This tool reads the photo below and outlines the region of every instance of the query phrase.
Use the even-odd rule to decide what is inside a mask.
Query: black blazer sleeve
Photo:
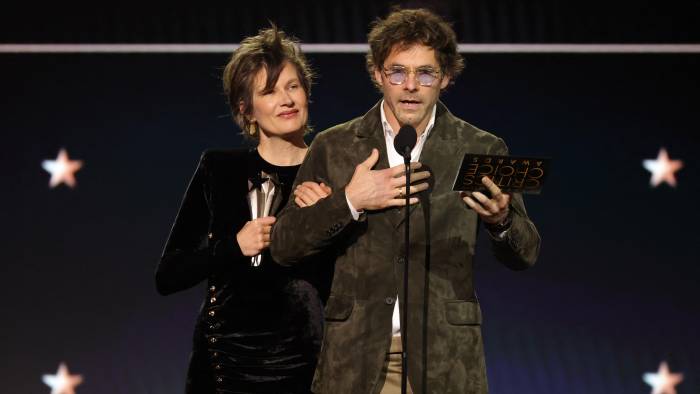
[[[192,287],[208,277],[212,272],[221,268],[222,262],[232,258],[243,258],[242,253],[233,237],[222,239],[212,242],[210,228],[212,216],[209,202],[211,197],[210,172],[206,151],[201,157],[197,168],[189,184],[157,267],[155,278],[157,291],[163,295],[169,294]]]

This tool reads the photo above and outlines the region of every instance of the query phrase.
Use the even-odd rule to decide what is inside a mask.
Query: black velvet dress
[[[187,379],[186,393],[309,393],[322,337],[323,308],[321,300],[328,289],[327,279],[331,271],[321,272],[315,262],[310,261],[297,267],[283,267],[274,262],[266,249],[259,266],[253,268],[250,257],[243,256],[236,241],[236,234],[251,217],[247,199],[250,185],[259,183],[261,170],[271,175],[277,189],[270,212],[274,217],[286,203],[299,166],[281,167],[265,162],[254,150],[205,151],[189,185],[156,272],[156,284],[160,294],[168,294],[194,286],[204,280],[208,282],[204,303],[195,327],[194,342]]]

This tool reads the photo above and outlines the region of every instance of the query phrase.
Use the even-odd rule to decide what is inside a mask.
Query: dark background
[[[489,381],[492,393],[642,393],[652,391],[642,380],[644,372],[655,372],[662,360],[686,376],[677,393],[700,392],[700,343],[696,337],[700,320],[697,245],[699,214],[695,204],[700,180],[694,154],[697,149],[700,54],[577,54],[468,54],[466,71],[442,98],[454,114],[505,139],[513,154],[553,157],[553,170],[542,196],[526,196],[526,205],[544,240],[538,265],[525,272],[509,272],[490,256],[484,233],[477,254],[477,290],[482,305]],[[40,375],[54,372],[61,361],[86,378],[77,393],[176,393],[182,390],[194,319],[205,290],[201,287],[164,298],[155,293],[153,272],[185,187],[203,148],[242,145],[221,94],[219,74],[229,54],[0,54],[0,130],[2,134],[0,213],[2,248],[0,306],[3,313],[0,348],[3,393],[49,393]],[[3,43],[237,42],[278,15],[280,25],[308,42],[362,42],[370,19],[385,14],[385,4],[363,6],[300,4],[313,12],[281,12],[272,2],[266,11],[254,6],[211,11],[146,8],[142,14],[108,8],[74,9],[69,5],[41,10],[36,30],[24,27],[29,7],[16,7],[3,14],[0,32]],[[697,2],[678,3],[663,9],[615,6],[602,9],[542,1],[528,6],[476,1],[463,3],[438,2],[437,9],[454,22],[460,42],[698,43]],[[362,114],[380,98],[368,80],[362,54],[308,54],[320,77],[312,92],[311,121],[317,131]],[[43,159],[54,159],[63,146],[73,159],[84,160],[76,188],[48,188],[49,175],[40,167]],[[677,175],[678,187],[651,187],[641,160],[656,157],[661,146],[686,165]]]

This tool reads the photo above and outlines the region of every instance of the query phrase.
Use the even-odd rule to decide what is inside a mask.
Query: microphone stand
[[[404,260],[403,304],[405,312],[401,314],[402,320],[401,324],[402,358],[402,369],[401,394],[407,394],[408,356],[407,346],[408,318],[408,309],[409,265],[409,229],[410,187],[410,170],[411,148],[405,146],[403,155],[406,172],[405,199],[406,203],[405,208],[405,237]]]
[[[403,300],[404,309],[401,315],[402,370],[401,385],[401,394],[407,394],[408,376],[408,310],[409,262],[409,229],[410,197],[411,171],[410,167],[411,153],[417,141],[417,133],[413,126],[405,124],[400,129],[394,140],[394,148],[398,154],[403,156],[405,167],[405,227],[404,267]]]

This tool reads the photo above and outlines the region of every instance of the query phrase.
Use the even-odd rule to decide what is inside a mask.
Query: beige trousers
[[[390,349],[386,356],[386,361],[382,374],[385,378],[384,384],[379,394],[401,394],[402,362],[402,351],[401,336],[393,336]],[[409,383],[407,386],[407,393],[414,394]]]

